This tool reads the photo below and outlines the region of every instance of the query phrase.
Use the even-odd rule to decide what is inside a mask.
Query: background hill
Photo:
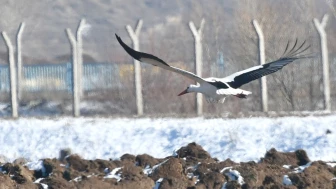
[[[114,33],[118,33],[129,42],[128,35],[125,29],[127,23],[135,27],[137,19],[143,19],[144,23],[141,35],[143,47],[155,52],[154,46],[165,46],[179,44],[188,45],[188,49],[192,50],[192,36],[188,26],[188,21],[194,21],[196,25],[200,24],[200,19],[204,17],[206,21],[205,30],[205,40],[212,52],[225,50],[229,54],[228,49],[232,49],[241,56],[245,54],[242,48],[245,38],[257,39],[255,33],[250,22],[254,18],[263,24],[264,32],[270,37],[266,39],[271,41],[277,38],[285,39],[299,37],[294,35],[300,31],[300,34],[309,34],[299,36],[300,38],[313,37],[317,35],[312,23],[314,17],[321,18],[324,13],[330,13],[330,18],[327,30],[335,32],[335,21],[332,10],[327,2],[314,0],[289,2],[284,3],[272,0],[262,0],[257,3],[247,0],[237,2],[232,0],[221,1],[217,0],[207,1],[193,0],[180,1],[176,0],[168,1],[138,0],[86,0],[78,1],[56,0],[32,0],[28,2],[17,0],[2,0],[0,10],[0,31],[7,31],[13,40],[20,23],[26,21],[26,27],[23,35],[24,55],[31,58],[25,59],[25,63],[46,62],[55,63],[61,61],[56,58],[70,53],[70,47],[63,29],[70,28],[74,32],[81,18],[86,18],[91,27],[84,40],[85,52],[91,56],[97,61],[106,61],[119,60],[115,54],[120,51],[120,48],[115,49],[116,42],[114,38]],[[185,53],[179,55],[173,52],[174,56],[169,52],[162,53],[158,52],[163,58],[176,57],[183,57]],[[334,41],[335,36],[330,35],[332,53],[335,48]],[[3,40],[0,40],[0,52],[6,51]],[[5,63],[7,59],[1,54],[1,63]],[[301,31],[309,28],[305,32]]]

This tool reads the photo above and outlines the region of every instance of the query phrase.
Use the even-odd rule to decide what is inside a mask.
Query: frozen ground
[[[71,148],[73,153],[77,153],[86,159],[100,158],[105,159],[115,159],[126,153],[135,154],[133,155],[146,153],[158,158],[173,154],[175,150],[192,142],[198,143],[214,157],[223,160],[230,158],[235,161],[258,161],[270,148],[275,148],[279,151],[287,152],[302,149],[306,150],[311,160],[336,161],[336,115],[331,116],[309,117],[258,118],[228,119],[178,118],[180,119],[164,118],[157,119],[143,118],[136,119],[126,118],[115,119],[109,118],[74,118],[66,117],[54,119],[21,118],[17,120],[2,119],[0,126],[0,155],[4,155],[10,161],[20,157],[24,157],[32,161],[42,158],[58,157],[59,150],[63,148]],[[331,132],[327,135],[328,128]]]

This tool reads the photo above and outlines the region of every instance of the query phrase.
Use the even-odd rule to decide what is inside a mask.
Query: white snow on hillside
[[[78,154],[87,159],[94,159],[98,158],[107,159],[116,159],[127,152],[134,155],[146,153],[158,158],[170,155],[177,149],[191,142],[198,143],[214,157],[223,160],[230,158],[235,161],[257,161],[271,148],[286,152],[302,149],[306,150],[311,160],[336,161],[336,155],[336,116],[313,117],[256,118],[233,119],[175,118],[159,118],[155,119],[145,118],[121,118],[117,119],[107,118],[73,118],[67,117],[51,119],[23,118],[16,120],[2,119],[0,126],[0,155],[4,155],[11,161],[20,157],[24,157],[32,161],[42,158],[49,158],[58,157],[60,148],[71,148],[73,152]],[[332,134],[326,134],[327,129],[331,130]]]

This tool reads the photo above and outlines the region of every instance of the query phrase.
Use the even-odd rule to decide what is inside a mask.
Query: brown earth
[[[252,161],[238,163],[234,162],[229,159],[222,161],[212,157],[202,147],[195,143],[191,143],[186,146],[179,149],[175,157],[171,156],[161,159],[145,154],[135,156],[130,154],[126,154],[120,157],[120,160],[86,160],[75,154],[70,155],[61,160],[57,159],[43,159],[44,170],[37,170],[33,171],[24,166],[24,160],[16,161],[12,163],[6,163],[1,165],[0,180],[0,189],[7,189],[15,188],[26,189],[38,189],[43,188],[43,184],[47,184],[49,189],[70,189],[74,188],[92,189],[154,189],[214,189],[257,188],[255,189],[307,188],[336,189],[336,167],[333,167],[322,161],[317,161],[311,162],[304,150],[299,150],[287,153],[279,152],[274,149],[269,150],[261,160],[257,163]],[[283,182],[286,174],[293,184],[286,186]]]

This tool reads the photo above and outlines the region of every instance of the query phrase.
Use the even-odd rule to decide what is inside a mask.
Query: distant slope
[[[95,35],[92,40],[92,36],[87,37],[85,44],[106,42],[104,40],[107,36],[119,31],[126,32],[125,27],[126,24],[135,25],[139,18],[145,18],[145,23],[144,28],[148,27],[160,22],[168,15],[176,13],[181,3],[177,3],[173,1],[167,3],[163,3],[158,1],[138,0],[88,0],[76,1],[60,0],[56,1],[48,0],[44,1],[36,0],[31,0],[24,5],[12,3],[13,1],[8,0],[0,3],[0,29],[7,32],[13,40],[19,25],[22,21],[26,22],[26,26],[23,37],[24,54],[34,57],[26,60],[42,59],[48,61],[56,61],[53,57],[69,54],[70,50],[69,43],[65,34],[64,29],[70,27],[74,33],[81,18],[86,18],[88,23],[93,27],[90,35]],[[0,52],[6,52],[3,40],[0,40]],[[0,62],[3,63],[6,61],[6,57],[0,56]],[[108,45],[107,43],[102,45]]]

